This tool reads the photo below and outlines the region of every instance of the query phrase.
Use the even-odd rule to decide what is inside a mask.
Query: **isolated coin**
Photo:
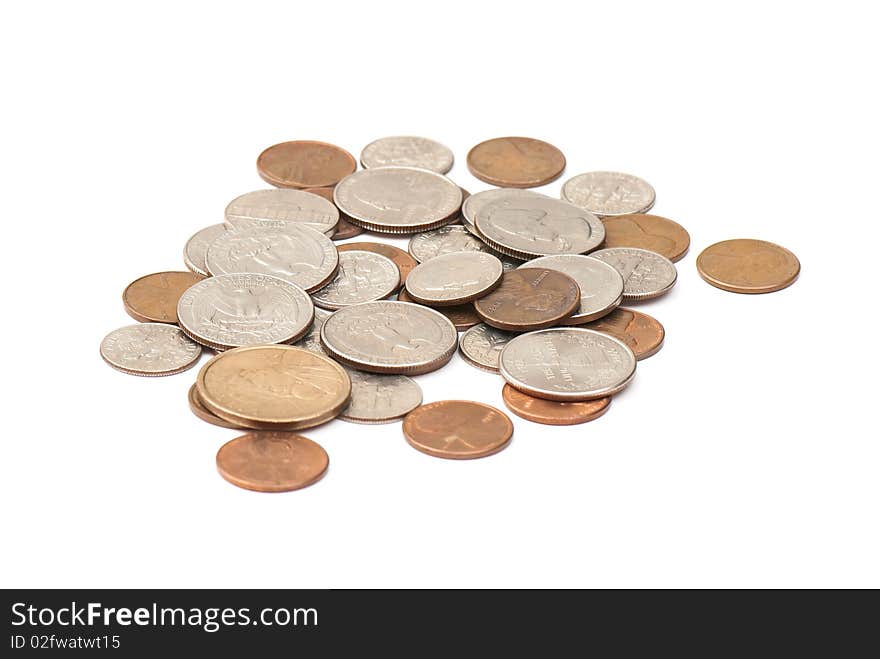
[[[469,459],[485,457],[498,452],[508,445],[513,433],[513,425],[507,415],[491,406],[470,401],[446,400],[420,406],[406,416],[403,423],[403,432],[408,443],[418,450],[436,457],[455,459]]]
[[[469,232],[480,238],[481,238],[474,224],[476,215],[483,209],[485,205],[494,201],[501,199],[515,199],[519,197],[530,196],[536,196],[540,194],[530,190],[510,188],[501,188],[482,191],[468,196],[463,200],[461,210],[461,223]]]
[[[519,188],[529,188],[543,185],[552,181],[560,176],[565,167],[565,157],[559,149],[548,143],[537,139],[522,137],[502,137],[485,141],[473,147],[467,155],[468,168],[475,177],[488,183],[502,187]]]
[[[562,187],[562,198],[601,217],[638,213],[644,213],[655,204],[655,192],[652,186],[642,179],[633,175],[617,172],[598,171],[578,175],[565,182]]]
[[[100,344],[100,354],[109,365],[116,369],[129,374],[143,376],[164,376],[179,373],[195,365],[201,354],[202,348],[187,337],[177,326],[157,323],[141,323],[120,328],[108,334]]]
[[[690,243],[689,233],[679,224],[661,216],[645,214],[631,214],[612,217],[607,217],[602,220],[606,230],[604,247],[633,247],[645,249],[658,253],[674,262],[680,260],[687,253]]]
[[[518,332],[525,332],[552,326],[567,318],[579,307],[581,294],[577,283],[570,277],[553,269],[543,268],[521,268],[504,274],[500,286],[488,295],[475,301],[474,305],[477,315],[486,323],[499,329]]]
[[[230,228],[225,224],[215,224],[207,227],[199,231],[188,240],[184,248],[183,258],[185,264],[188,269],[197,274],[205,277],[210,276],[205,262],[207,251],[211,243]]]
[[[618,247],[603,249],[592,253],[591,256],[613,266],[622,275],[624,282],[623,301],[638,301],[656,298],[668,292],[677,281],[677,271],[674,264],[667,258],[656,253],[643,249]]]
[[[405,285],[407,293],[416,301],[426,305],[439,307],[460,305],[484,296],[499,286],[504,273],[501,261],[491,254],[479,252],[457,252],[436,257],[417,266],[410,274]]]
[[[619,307],[610,314],[586,325],[585,328],[606,333],[618,339],[627,345],[633,352],[637,360],[642,360],[655,354],[663,345],[665,334],[663,326],[654,318],[646,314],[627,308]]]
[[[422,390],[416,382],[407,376],[370,373],[353,370],[348,370],[352,385],[351,399],[349,405],[338,417],[343,420],[357,423],[374,424],[389,423],[400,419],[422,403]]]
[[[495,373],[499,373],[499,359],[501,351],[508,341],[518,334],[494,328],[484,323],[480,323],[472,327],[463,333],[459,341],[459,350],[466,362],[478,368]]]
[[[488,246],[462,226],[453,225],[442,227],[434,230],[416,234],[409,240],[408,251],[417,261],[424,262],[441,255],[458,252],[490,252]]]
[[[418,263],[413,257],[406,252],[394,246],[385,243],[365,242],[338,244],[337,249],[340,253],[345,251],[358,250],[373,252],[389,258],[397,265],[400,275],[400,285],[402,286],[412,269],[414,269]]]
[[[765,241],[749,239],[735,239],[716,243],[705,249],[697,258],[697,268],[701,277],[713,286],[732,292],[753,294],[774,292],[790,286],[798,277],[800,270],[800,262],[793,253],[781,246]]]
[[[326,353],[320,341],[320,331],[324,321],[332,314],[320,308],[316,308],[313,324],[305,335],[294,344],[295,346],[315,353],[324,355]]]
[[[316,306],[327,309],[338,309],[342,307],[385,298],[394,293],[399,287],[399,270],[391,259],[373,252],[353,250],[339,254],[339,269],[333,280],[311,296]]]
[[[547,425],[574,425],[584,423],[596,419],[607,411],[611,402],[611,397],[606,397],[593,400],[583,401],[562,402],[533,397],[505,384],[502,390],[502,398],[509,409],[515,414],[527,420]]]
[[[305,225],[324,234],[335,232],[340,216],[338,209],[333,202],[315,194],[301,190],[272,189],[253,191],[240,196],[229,203],[225,211],[225,218],[228,225],[236,229],[247,229],[256,227],[280,229],[284,229],[291,225]]]
[[[188,392],[188,400],[190,408],[194,415],[207,423],[221,427],[233,429],[241,429],[242,426],[229,422],[210,411],[201,400],[198,394],[196,385],[193,383]]]
[[[251,432],[236,438],[223,445],[217,453],[216,462],[218,471],[225,480],[241,488],[261,492],[283,492],[297,490],[313,484],[325,474],[329,465],[329,458],[325,450],[312,440],[290,432]]]
[[[349,222],[346,214],[339,212],[339,220],[331,237],[334,240],[345,240],[363,233],[364,229]],[[333,187],[324,187],[322,188],[310,188],[303,191],[305,192],[317,195],[334,204],[333,199]]]
[[[303,188],[326,187],[335,185],[343,178],[356,170],[357,164],[353,156],[345,150],[335,145],[316,141],[290,141],[270,146],[261,153],[257,160],[258,173],[263,179],[272,185],[283,188]]]
[[[459,305],[439,307],[435,309],[452,322],[457,331],[465,330],[482,322],[476,313],[472,302]],[[408,295],[406,289],[402,289],[398,294],[397,301],[416,304],[420,304]]]
[[[567,254],[537,258],[522,265],[526,268],[549,268],[567,275],[576,281],[580,290],[580,305],[573,315],[562,320],[559,324],[570,325],[579,325],[602,317],[617,308],[622,300],[624,285],[622,277],[613,266],[588,256]]]
[[[391,166],[401,166],[422,168],[444,174],[451,169],[454,157],[452,151],[447,147],[435,141],[423,137],[409,136],[395,136],[381,138],[367,145],[362,151],[360,160],[362,165],[365,169]]]
[[[127,286],[123,293],[124,308],[129,315],[140,322],[177,323],[177,305],[182,292],[204,278],[192,272],[182,272],[172,271],[149,274],[136,280]]]

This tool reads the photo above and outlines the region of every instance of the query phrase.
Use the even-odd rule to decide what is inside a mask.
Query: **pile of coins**
[[[651,214],[656,192],[646,181],[628,174],[602,171],[579,174],[563,183],[559,200],[527,189],[558,179],[567,161],[555,146],[532,138],[510,137],[483,141],[468,152],[467,165],[474,177],[498,187],[470,195],[445,176],[453,164],[453,153],[440,143],[421,137],[388,137],[371,142],[361,153],[361,170],[349,152],[321,141],[294,141],[271,146],[258,156],[257,173],[275,188],[239,195],[226,206],[224,222],[200,230],[186,242],[183,258],[189,272],[160,272],[136,279],[123,292],[125,310],[140,323],[112,331],[101,344],[101,355],[111,366],[127,373],[147,376],[172,375],[194,366],[205,348],[217,352],[201,369],[188,395],[192,413],[210,424],[249,431],[224,445],[216,455],[219,474],[237,486],[260,491],[288,491],[320,480],[330,462],[324,449],[296,432],[337,419],[360,423],[386,423],[402,419],[403,436],[412,447],[432,456],[463,459],[485,457],[506,448],[514,431],[508,415],[480,402],[457,400],[424,403],[415,376],[442,368],[458,351],[468,364],[503,376],[502,400],[515,415],[539,424],[566,425],[588,422],[607,412],[612,397],[633,381],[637,362],[656,353],[664,343],[664,326],[647,314],[620,305],[652,300],[669,292],[677,281],[676,265],[691,245],[687,230],[672,220]],[[708,246],[696,259],[700,276],[715,287],[739,293],[766,293],[787,287],[799,275],[799,260],[786,249],[764,241],[738,239]],[[378,240],[335,244],[364,232],[410,237],[408,252]]]

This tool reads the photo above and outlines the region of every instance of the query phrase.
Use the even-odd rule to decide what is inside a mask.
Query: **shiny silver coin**
[[[421,137],[411,136],[396,136],[377,139],[362,150],[360,161],[364,169],[393,166],[400,166],[421,168],[444,174],[450,170],[453,164],[454,157],[452,151],[447,147],[433,140]]]
[[[391,259],[377,253],[359,250],[352,250],[339,253],[339,269],[332,281],[312,295],[313,302],[319,307],[333,310],[352,305],[386,298],[398,290],[400,282],[400,273],[398,267]]]
[[[406,291],[413,300],[422,304],[441,307],[463,304],[484,296],[496,288],[501,282],[504,270],[501,261],[491,254],[479,252],[457,252],[436,257],[418,265],[410,272],[405,282]]]
[[[337,418],[351,422],[369,424],[389,423],[400,419],[421,404],[423,397],[421,388],[416,382],[407,376],[370,373],[347,369],[351,382],[351,396],[349,405]]]
[[[665,257],[652,251],[636,248],[616,247],[603,249],[592,253],[591,257],[598,259],[614,267],[620,274],[624,281],[623,300],[633,302],[655,298],[667,293],[677,281],[677,271],[675,265]]]
[[[326,235],[332,235],[339,221],[339,211],[331,202],[318,195],[295,189],[278,188],[251,192],[240,196],[230,202],[225,211],[226,222],[235,229],[259,227],[282,228],[290,224],[304,224]]]
[[[411,256],[421,263],[442,255],[457,252],[490,252],[488,246],[481,240],[473,235],[462,226],[454,225],[449,225],[434,230],[416,234],[409,241],[408,250]]]
[[[305,335],[292,345],[318,354],[325,355],[327,354],[320,341],[320,331],[324,321],[331,315],[331,313],[316,307],[313,324]]]
[[[206,257],[208,249],[215,240],[230,228],[224,224],[215,224],[207,227],[199,231],[191,237],[185,244],[183,256],[184,262],[187,268],[194,273],[205,277],[210,276],[206,263]]]
[[[466,362],[478,368],[495,373],[499,373],[499,359],[501,351],[508,342],[519,334],[494,328],[484,323],[481,323],[470,328],[463,333],[459,341],[459,351]]]
[[[605,217],[646,212],[655,204],[655,192],[653,187],[641,178],[626,173],[598,171],[578,175],[563,183],[561,197],[568,202],[585,209],[601,217]]]
[[[325,321],[321,331],[321,341],[331,356],[342,363],[364,371],[397,374],[419,374],[435,370],[446,364],[455,352],[457,341],[457,331],[451,321],[438,312],[420,305],[394,301],[377,301],[345,307],[333,314]]]
[[[165,376],[181,372],[195,365],[201,355],[202,347],[186,336],[177,326],[159,323],[140,323],[115,330],[107,335],[100,344],[100,355],[110,366],[125,373],[142,376]]]
[[[461,223],[468,231],[478,237],[480,237],[479,233],[474,225],[476,214],[481,211],[484,206],[489,203],[501,199],[507,199],[530,196],[544,196],[530,190],[511,188],[497,188],[479,192],[471,195],[463,201],[461,211]]]
[[[591,256],[565,254],[542,257],[524,263],[522,267],[540,267],[555,270],[571,277],[579,286],[581,294],[580,307],[573,315],[559,322],[564,325],[577,325],[589,322],[607,315],[619,306],[623,298],[624,282],[618,271],[612,266]]]
[[[623,389],[635,377],[636,359],[629,347],[617,339],[597,331],[580,328],[550,328],[520,335],[508,342],[501,352],[499,366],[502,376],[513,387],[530,395],[551,400],[566,401],[588,400],[612,395]]]
[[[305,334],[313,322],[314,307],[308,294],[300,288],[282,279],[267,275],[246,273],[218,275],[192,285],[181,297],[177,309],[180,326],[189,337],[204,345],[219,350],[250,345],[288,343],[295,341]]]

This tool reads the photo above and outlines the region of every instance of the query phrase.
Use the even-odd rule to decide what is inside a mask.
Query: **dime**
[[[327,309],[337,309],[347,306],[382,299],[394,293],[399,287],[399,270],[391,259],[373,252],[353,250],[346,251],[339,255],[339,269],[334,279],[311,296],[316,306]]]
[[[624,279],[623,301],[640,301],[658,297],[668,292],[676,283],[677,271],[673,263],[665,257],[645,249],[617,247],[604,249],[595,252],[590,255],[615,267]]]
[[[341,362],[358,369],[373,372],[415,375],[435,370],[448,363],[455,351],[457,340],[457,332],[451,322],[438,312],[423,306],[395,301],[377,301],[342,308],[325,321],[321,331],[321,341],[330,354]]]
[[[603,333],[580,328],[553,328],[521,335],[511,340],[503,349],[499,361],[500,371],[505,380],[515,388],[536,397],[562,401],[595,399],[613,395],[629,384],[635,374],[636,360],[631,350],[621,341]]]
[[[477,315],[486,323],[499,329],[521,332],[549,327],[568,317],[579,307],[581,294],[577,283],[570,277],[558,271],[546,268],[520,268],[504,274],[501,285],[488,295],[475,301],[474,305]]]
[[[631,309],[619,307],[608,315],[585,326],[585,328],[599,331],[612,336],[625,343],[633,352],[638,361],[654,355],[662,346],[666,332],[660,322],[648,315]]]
[[[195,365],[202,352],[201,346],[189,339],[177,326],[157,323],[141,323],[120,328],[109,333],[101,342],[100,353],[103,359],[113,368],[129,374],[143,376],[166,376],[181,372]]]
[[[333,202],[315,194],[301,190],[274,189],[253,191],[240,196],[229,203],[225,211],[226,222],[232,227],[237,229],[259,227],[281,229],[285,229],[291,225],[305,225],[320,232],[332,234],[336,229],[340,216],[339,212]]]
[[[352,222],[362,227],[382,233],[412,233],[432,229],[449,223],[461,205],[462,196],[461,189],[444,176],[428,170],[404,167],[384,167],[358,171],[342,180],[334,191],[334,201],[339,208],[350,216]]]
[[[501,188],[482,191],[466,197],[463,201],[461,209],[461,223],[469,232],[475,235],[479,238],[480,236],[474,224],[476,215],[481,211],[486,204],[501,199],[513,199],[526,196],[536,196],[540,194],[529,190],[509,188]]]
[[[562,320],[560,324],[569,325],[579,325],[599,318],[614,310],[622,300],[624,285],[622,277],[613,266],[588,256],[566,254],[538,258],[525,263],[522,267],[532,268],[541,267],[553,269],[569,276],[577,282],[581,295],[579,307],[573,315]]]
[[[207,423],[221,427],[233,429],[239,429],[243,427],[232,423],[216,415],[207,408],[198,396],[197,386],[193,383],[188,392],[188,400],[190,408],[194,415]]]
[[[422,168],[444,174],[451,169],[454,157],[452,151],[447,147],[435,141],[423,137],[405,136],[381,138],[367,145],[362,151],[360,160],[362,165],[365,169],[391,166],[401,166]]]
[[[234,349],[217,355],[201,368],[197,378],[197,391],[204,405],[216,415],[244,427],[260,429],[278,429],[282,426],[287,430],[307,428],[321,424],[335,417],[347,406],[351,391],[350,379],[345,370],[328,357],[291,346],[261,345]]]
[[[400,419],[422,403],[422,392],[420,386],[411,378],[401,375],[387,375],[348,370],[352,384],[351,403],[338,417],[342,420],[359,423],[374,424],[389,423]]]
[[[339,220],[331,237],[334,240],[343,240],[362,234],[364,229],[348,222],[348,216],[341,212],[339,214]],[[333,204],[333,187],[324,187],[322,188],[310,188],[303,191],[305,192],[317,195],[325,199]]]
[[[468,459],[484,457],[498,452],[508,445],[513,433],[513,425],[507,415],[491,406],[470,401],[449,400],[435,402],[420,406],[406,416],[403,423],[403,432],[408,443],[418,450],[436,457],[455,459]]]
[[[515,414],[527,420],[547,425],[572,425],[579,424],[593,420],[604,414],[609,408],[611,401],[611,397],[607,397],[585,401],[559,402],[533,397],[505,384],[502,390],[502,398],[509,409]]]
[[[409,240],[408,251],[417,261],[424,262],[441,255],[458,252],[490,252],[489,248],[479,239],[474,236],[464,226],[450,225],[426,232],[416,234]]]
[[[450,306],[459,305],[484,296],[499,286],[504,273],[501,261],[493,255],[480,252],[457,252],[436,257],[417,266],[410,274],[405,285],[407,293],[416,301],[431,306]]]
[[[776,244],[764,241],[751,239],[737,239],[719,242],[705,249],[697,258],[697,268],[700,275],[705,281],[714,286],[731,292],[753,294],[774,292],[790,286],[798,277],[800,270],[799,260],[792,252]]]
[[[342,244],[337,246],[337,250],[341,252],[353,250],[370,251],[390,258],[398,267],[400,274],[400,287],[404,284],[409,272],[419,264],[413,257],[406,252],[394,246],[385,243],[365,242],[355,242]]]
[[[499,373],[499,358],[501,351],[508,341],[512,339],[517,334],[497,329],[483,323],[480,323],[465,331],[459,342],[459,349],[462,356],[468,363],[478,368],[496,373]]]
[[[215,276],[200,282],[191,287],[181,296],[177,311],[180,325],[187,335],[206,346],[219,350],[248,345],[294,342],[307,332],[312,323],[314,312],[312,301],[302,289],[279,278],[260,274],[246,273]]]
[[[185,290],[202,279],[203,277],[192,272],[179,272],[174,271],[150,274],[136,280],[127,286],[123,293],[123,301],[126,312],[136,320],[142,322],[177,323],[177,305],[180,297]]]
[[[205,277],[210,276],[205,261],[208,248],[213,241],[229,229],[228,225],[223,224],[215,224],[207,227],[199,231],[188,240],[184,248],[183,258],[185,264],[188,269],[195,273]]]
[[[564,183],[562,187],[562,198],[577,206],[581,207],[603,217],[637,213],[644,213],[654,205],[655,192],[652,186],[640,178],[625,173],[600,171],[577,175]]]
[[[325,450],[312,440],[290,432],[250,432],[225,443],[217,453],[216,462],[218,471],[225,480],[241,488],[261,492],[284,492],[304,488],[318,481],[326,473],[329,463],[329,458]]]
[[[644,214],[631,214],[604,218],[603,222],[606,231],[604,247],[633,247],[645,249],[658,253],[674,262],[680,260],[688,250],[690,243],[689,233],[680,225],[669,219],[654,215]]]
[[[308,188],[333,186],[346,176],[356,170],[357,164],[352,154],[337,146],[317,141],[290,141],[270,146],[261,153],[257,160],[257,169],[260,177],[272,185],[283,188]]]
[[[480,323],[480,319],[476,314],[474,307],[472,303],[467,303],[459,305],[440,307],[435,309],[451,321],[457,331],[462,331]],[[401,302],[420,304],[408,295],[406,290],[403,289],[398,293],[397,300]]]
[[[485,141],[473,147],[467,155],[468,168],[475,177],[488,183],[502,187],[525,188],[541,186],[554,180],[560,176],[566,165],[565,157],[559,149],[548,143],[535,139],[523,137],[503,137]]]
[[[308,332],[294,344],[297,347],[324,355],[327,354],[320,342],[320,331],[324,321],[331,315],[330,312],[317,308],[315,310],[314,322]]]

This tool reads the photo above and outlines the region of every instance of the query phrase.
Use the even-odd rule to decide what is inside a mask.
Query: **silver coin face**
[[[329,312],[316,307],[313,324],[303,337],[293,344],[294,346],[322,355],[326,356],[326,352],[320,342],[320,331],[324,321],[331,315]]]
[[[141,323],[120,328],[108,334],[101,343],[100,352],[104,360],[111,366],[126,373],[145,376],[162,376],[178,373],[191,367],[198,361],[203,348],[186,336],[177,326],[158,323]]]
[[[234,228],[250,228],[256,226],[276,228],[292,224],[304,224],[322,233],[332,233],[339,221],[339,213],[334,204],[320,196],[299,190],[283,188],[279,189],[259,190],[242,195],[230,202],[225,211],[226,222]]]
[[[378,139],[366,146],[361,153],[361,164],[365,169],[392,166],[400,166],[421,168],[444,174],[451,169],[454,157],[452,151],[447,147],[435,141],[426,138],[413,136],[396,136]]]
[[[444,176],[428,170],[404,167],[383,167],[358,171],[344,178],[334,189],[334,202],[350,217],[353,223],[376,231],[390,233],[410,233],[429,229],[444,224],[460,207],[462,200],[461,189]]]
[[[351,401],[348,407],[339,415],[340,419],[351,422],[375,424],[393,422],[403,417],[421,404],[423,396],[420,386],[408,376],[371,373],[347,369],[351,382]]]
[[[242,273],[255,273],[276,276],[298,286],[308,292],[319,289],[332,279],[337,270],[339,260],[336,248],[332,241],[321,233],[307,226],[293,224],[282,230],[259,227],[228,231],[219,236],[209,247],[206,259],[207,270],[214,275]]]
[[[289,343],[301,337],[311,325],[314,317],[314,307],[307,293],[300,288],[280,278],[261,274],[245,273],[220,275],[206,279],[191,286],[181,297],[177,308],[180,327],[192,338],[200,343],[219,350],[250,345]]]
[[[462,226],[450,225],[426,232],[416,234],[410,239],[408,250],[411,256],[421,263],[442,255],[458,252],[490,252],[488,246]]]
[[[462,355],[468,363],[482,369],[497,373],[499,369],[499,359],[502,350],[507,343],[519,334],[497,329],[483,323],[481,323],[466,330],[460,339],[459,348]]]
[[[504,272],[502,262],[493,255],[481,252],[457,252],[439,256],[418,265],[410,272],[405,282],[406,291],[416,301],[425,304],[437,306],[450,306],[464,303],[478,298],[492,291],[500,282]]]
[[[313,294],[312,298],[316,306],[327,309],[337,309],[348,306],[381,299],[387,297],[399,289],[400,274],[397,265],[390,259],[377,253],[358,250],[352,250],[339,253],[339,267],[335,277],[325,286]]]
[[[224,224],[215,224],[207,227],[199,231],[188,240],[184,248],[184,262],[187,268],[195,273],[206,277],[211,275],[207,269],[206,260],[207,251],[210,246],[216,239],[227,231],[229,227]]]
[[[677,281],[677,271],[675,266],[669,259],[652,251],[636,248],[615,247],[596,251],[591,256],[613,266],[620,274],[624,281],[623,300],[628,301],[636,301],[656,298],[668,292]]]
[[[503,378],[515,388],[534,396],[554,400],[587,400],[611,395],[623,389],[635,375],[636,359],[631,350],[622,342],[608,335],[592,330],[577,328],[552,328],[519,335],[507,343],[500,354],[499,367]]]
[[[552,269],[567,275],[576,281],[581,291],[580,307],[572,316],[560,322],[566,325],[577,325],[601,318],[615,309],[622,301],[624,286],[623,278],[614,267],[591,256],[565,254],[542,257],[524,263],[522,267],[538,267]]]
[[[420,305],[394,301],[377,301],[346,307],[336,312],[325,321],[321,331],[321,341],[332,356],[349,365],[365,371],[405,374],[425,373],[438,368],[448,362],[454,353],[457,343],[457,331],[451,321],[436,311]]]
[[[577,175],[564,183],[562,187],[562,198],[601,217],[606,217],[636,213],[644,213],[655,204],[655,192],[653,187],[641,178],[626,173],[598,171]]]
[[[463,201],[461,211],[462,225],[471,233],[479,237],[479,233],[474,225],[476,215],[488,203],[501,199],[507,199],[530,196],[543,196],[538,193],[529,190],[512,188],[497,188],[479,192],[471,195]]]

